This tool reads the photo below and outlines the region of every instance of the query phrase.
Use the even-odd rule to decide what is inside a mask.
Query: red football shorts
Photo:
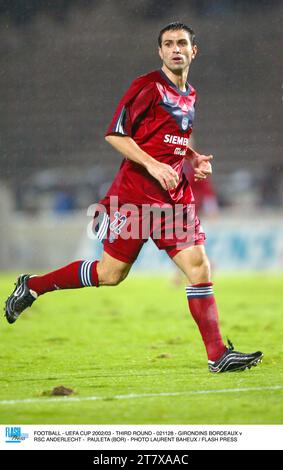
[[[97,204],[94,217],[93,230],[96,238],[103,242],[105,251],[111,256],[123,262],[132,264],[136,259],[143,245],[150,237],[159,249],[164,249],[172,259],[179,252],[188,247],[204,243],[206,237],[199,220],[195,213],[195,208],[194,204],[179,204],[172,206],[170,204],[156,205],[158,204],[137,206],[132,204],[105,204],[105,199],[103,199],[104,205]]]

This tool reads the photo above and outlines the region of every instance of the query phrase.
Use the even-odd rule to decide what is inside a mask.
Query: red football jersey
[[[183,165],[189,143],[189,137],[192,131],[195,110],[196,90],[187,82],[187,89],[184,93],[176,87],[169,79],[161,69],[147,74],[134,80],[118,105],[107,131],[106,135],[116,135],[130,136],[144,151],[157,160],[170,165],[179,174],[179,182],[177,188],[165,191],[158,181],[149,174],[144,167],[125,158],[110,188],[106,194],[106,198],[112,195],[118,196],[120,203],[149,204],[156,203],[187,204],[193,201],[193,195],[188,181],[183,174]]]

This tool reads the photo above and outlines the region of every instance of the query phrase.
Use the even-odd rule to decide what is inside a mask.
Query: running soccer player
[[[164,249],[188,280],[189,285],[186,289],[189,308],[201,334],[207,354],[209,371],[217,373],[245,369],[258,364],[263,355],[260,351],[248,354],[235,351],[231,342],[226,347],[221,336],[217,308],[212,286],[209,261],[204,248],[205,235],[198,219],[193,210],[193,195],[189,184],[182,171],[184,160],[190,158],[197,180],[205,179],[212,171],[210,162],[212,156],[201,155],[189,147],[189,138],[192,131],[195,109],[196,91],[187,81],[190,65],[198,53],[193,30],[184,24],[177,22],[168,25],[161,30],[158,37],[159,53],[162,63],[162,68],[142,76],[134,80],[118,105],[106,134],[106,141],[124,156],[120,169],[94,217],[94,230],[98,239],[104,242],[104,252],[101,260],[91,261],[80,260],[44,275],[21,275],[17,280],[15,289],[6,301],[4,314],[10,324],[41,295],[57,289],[71,289],[89,286],[115,286],[125,279],[146,240],[151,237],[159,249]]]

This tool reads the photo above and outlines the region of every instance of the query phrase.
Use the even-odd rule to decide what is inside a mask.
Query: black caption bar
[[[104,450],[45,450],[15,450],[11,451],[7,451],[10,466],[18,464],[22,466],[26,463],[30,468],[35,467],[53,465],[62,462],[65,468],[69,465],[73,468],[77,464],[79,469],[90,468],[94,469],[102,467],[106,469],[112,467],[119,469],[126,469],[136,467],[141,469],[148,465],[169,468],[174,465],[177,468],[192,468],[192,465],[199,465],[207,463],[207,459],[209,459],[210,467],[213,462],[218,463],[223,461],[223,463],[232,462],[234,466],[236,463],[243,465],[243,458],[252,458],[254,465],[257,459],[262,461],[263,454],[272,452],[271,451],[227,450],[194,450],[182,451],[145,450],[114,451]]]

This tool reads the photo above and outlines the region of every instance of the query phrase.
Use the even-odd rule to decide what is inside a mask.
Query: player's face
[[[159,54],[164,64],[168,69],[174,73],[181,73],[183,70],[188,69],[191,62],[195,57],[197,52],[197,46],[192,46],[191,44],[190,37],[188,32],[184,30],[179,30],[175,31],[166,31],[162,36],[162,41],[161,46],[159,49]]]

